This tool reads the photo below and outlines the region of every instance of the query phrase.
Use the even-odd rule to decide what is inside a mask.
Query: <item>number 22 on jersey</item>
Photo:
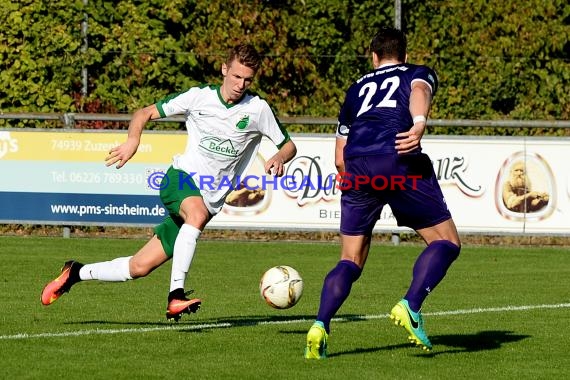
[[[394,76],[385,79],[380,86],[381,91],[388,89],[388,90],[382,99],[375,107],[380,107],[395,108],[397,104],[396,100],[391,98],[399,86],[400,84],[400,77]],[[362,87],[359,92],[359,98],[365,97],[357,114],[357,117],[373,108],[372,99],[378,90],[378,84],[375,82],[369,82]]]

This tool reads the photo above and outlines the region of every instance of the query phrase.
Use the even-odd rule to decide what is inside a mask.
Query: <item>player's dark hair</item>
[[[240,63],[250,68],[256,72],[261,65],[261,57],[257,51],[252,45],[246,44],[240,44],[230,49],[227,57],[226,64],[229,67],[234,60],[236,60]]]
[[[380,59],[392,58],[396,58],[400,61],[404,62],[406,57],[407,45],[407,40],[405,35],[401,30],[393,28],[384,27],[374,36],[370,44],[370,51],[376,53]]]

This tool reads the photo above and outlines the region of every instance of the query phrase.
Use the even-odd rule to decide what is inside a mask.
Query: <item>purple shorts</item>
[[[337,184],[342,191],[341,198],[341,215],[340,230],[343,235],[367,235],[371,233],[380,216],[384,205],[389,205],[397,222],[398,226],[406,226],[415,230],[430,227],[450,219],[451,215],[448,209],[442,192],[434,172],[430,158],[424,153],[400,156],[396,155],[380,155],[353,157],[345,160],[345,172]]]

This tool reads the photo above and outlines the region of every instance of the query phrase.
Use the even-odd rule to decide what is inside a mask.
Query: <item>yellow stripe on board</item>
[[[127,132],[108,133],[86,132],[68,132],[0,131],[0,160],[41,160],[87,162],[104,162],[110,149],[126,141]],[[141,163],[171,163],[173,155],[184,152],[187,138],[186,134],[143,134],[138,150],[130,162]]]

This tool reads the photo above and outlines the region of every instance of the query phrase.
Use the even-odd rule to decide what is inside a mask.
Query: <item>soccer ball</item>
[[[261,278],[259,289],[261,296],[269,306],[278,309],[288,309],[295,305],[301,297],[303,292],[303,280],[297,271],[289,266],[281,265],[270,268],[266,271]]]

